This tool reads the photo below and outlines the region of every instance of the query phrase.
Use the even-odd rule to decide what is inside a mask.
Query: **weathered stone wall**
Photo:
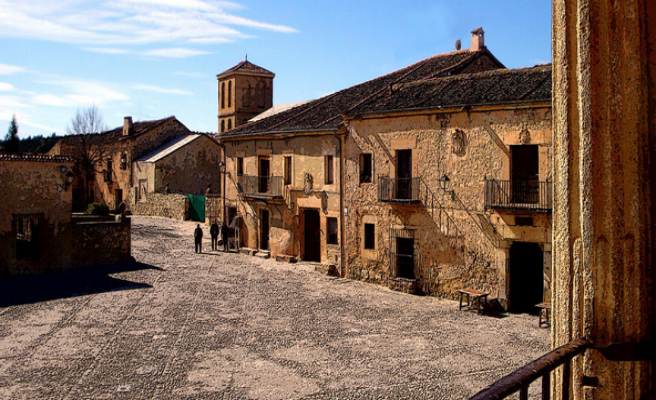
[[[510,178],[510,144],[538,144],[540,180],[547,180],[551,174],[551,118],[550,103],[528,107],[445,112],[351,121],[345,152],[345,207],[348,211],[346,223],[348,274],[351,278],[383,283],[391,276],[391,229],[414,230],[416,254],[421,257],[421,268],[415,272],[421,290],[447,297],[455,297],[459,288],[470,287],[491,292],[492,297],[505,297],[508,250],[514,240],[540,243],[548,253],[551,240],[550,216],[534,215],[534,226],[516,226],[513,215],[495,213],[484,208],[485,178],[506,180]],[[412,176],[421,178],[421,201],[415,204],[396,204],[381,202],[378,198],[379,179],[386,177],[394,178],[396,171],[396,150],[412,149]],[[371,183],[359,183],[361,153],[372,153],[374,178]],[[375,224],[376,250],[364,249],[364,223]],[[462,148],[458,150],[453,136],[456,129],[463,132]],[[449,179],[447,190],[441,189],[441,179],[446,174]],[[550,271],[546,271],[545,294],[549,293]]]
[[[304,225],[304,209],[318,210],[320,215],[320,244],[321,262],[339,265],[341,258],[340,245],[327,245],[327,217],[338,217],[338,230],[340,213],[340,165],[339,140],[332,135],[315,135],[273,140],[253,140],[225,141],[227,159],[226,178],[226,206],[237,207],[242,223],[240,227],[241,243],[243,247],[258,248],[261,210],[269,210],[270,220],[270,228],[269,243],[272,256],[289,255],[303,259],[305,242]],[[292,157],[292,177],[290,185],[285,185],[283,199],[274,201],[268,200],[245,200],[238,194],[236,162],[237,157],[243,157],[244,175],[258,175],[258,156],[270,157],[271,176],[284,176],[284,157]],[[333,156],[334,180],[332,184],[325,184],[325,157],[329,155]]]
[[[630,0],[612,3],[584,0],[567,1],[555,0],[553,4],[553,52],[555,179],[554,220],[554,272],[552,346],[557,348],[580,336],[592,339],[596,348],[614,344],[655,343],[656,299],[654,295],[656,280],[656,111],[656,2],[649,0]],[[563,393],[563,369],[558,369],[553,380],[553,399],[656,399],[656,369],[647,351],[624,351],[625,362],[607,360],[599,351],[591,350],[573,359],[571,371],[571,393]],[[648,361],[635,361],[639,356],[647,356]]]
[[[180,220],[189,220],[189,198],[186,194],[170,193],[168,194],[151,192],[147,194],[146,199],[138,201],[130,206],[130,211],[135,215],[155,216],[175,219]]]
[[[241,75],[235,75],[229,78],[220,80],[219,85],[219,96],[221,96],[221,85],[225,85],[226,101],[223,103],[219,102],[219,132],[221,132],[221,123],[223,122],[226,130],[230,119],[233,128],[245,123],[251,118],[265,111],[273,106],[273,78],[259,76]],[[228,93],[227,89],[229,81],[232,85],[232,97],[229,108],[227,100]]]
[[[215,141],[207,136],[203,135],[169,155],[155,162],[155,174],[154,191],[162,193],[167,184],[171,193],[184,193],[198,195],[204,195],[209,183],[213,193],[220,193],[220,182],[221,176],[219,165],[221,158],[221,149]]]
[[[0,214],[0,277],[48,272],[60,270],[71,263],[71,221],[72,201],[71,188],[66,186],[66,173],[74,166],[72,162],[0,161],[0,181],[2,185],[0,192],[0,200],[3,210]],[[16,252],[16,234],[12,228],[13,214],[34,214],[43,212],[43,225],[38,228],[40,232],[40,257],[32,258],[18,259]],[[62,172],[62,167],[66,167],[66,171]]]
[[[131,219],[118,216],[116,221],[82,221],[73,223],[73,234],[74,242],[71,268],[97,267],[107,265],[120,264],[132,260],[131,253]]]

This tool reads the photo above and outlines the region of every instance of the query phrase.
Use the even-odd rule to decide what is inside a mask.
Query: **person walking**
[[[229,251],[228,240],[229,234],[229,230],[227,226],[224,221],[221,227],[221,235],[223,243],[224,252],[228,252]]]
[[[194,232],[195,246],[195,252],[198,253],[202,253],[202,241],[203,233],[202,229],[198,223],[197,227]]]
[[[215,219],[210,228],[211,242],[212,251],[213,250],[218,250],[218,245],[219,227],[216,220]]]

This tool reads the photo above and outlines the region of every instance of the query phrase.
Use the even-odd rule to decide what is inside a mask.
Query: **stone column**
[[[553,309],[552,346],[557,347],[579,337],[591,337],[597,346],[631,342],[654,342],[655,306],[654,279],[656,203],[651,199],[656,190],[656,2],[649,0],[553,0],[553,78],[554,176]],[[595,349],[574,360],[572,367],[572,399],[622,399],[655,398],[653,362],[609,362]],[[554,398],[561,399],[562,372],[558,372],[554,381]]]

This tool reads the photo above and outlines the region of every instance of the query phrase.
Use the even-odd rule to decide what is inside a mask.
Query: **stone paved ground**
[[[138,264],[0,282],[0,399],[303,399],[464,399],[502,375],[548,351],[548,330],[538,329],[535,316],[515,315],[499,319],[459,311],[455,302],[428,297],[412,296],[390,291],[385,287],[319,275],[310,265],[283,264],[236,254],[194,254],[191,223],[155,218],[133,218],[133,252]]]

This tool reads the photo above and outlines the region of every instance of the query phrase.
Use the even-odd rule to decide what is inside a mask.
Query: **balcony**
[[[553,197],[552,186],[552,182],[542,182],[535,180],[485,180],[485,209],[491,209],[509,211],[550,213],[552,209]]]
[[[238,178],[238,186],[239,194],[243,197],[265,199],[270,199],[283,198],[283,178],[279,176],[258,176],[240,175]]]
[[[421,201],[420,193],[421,177],[404,178],[392,178],[384,176],[378,176],[378,197],[379,201],[395,203],[420,203]]]

